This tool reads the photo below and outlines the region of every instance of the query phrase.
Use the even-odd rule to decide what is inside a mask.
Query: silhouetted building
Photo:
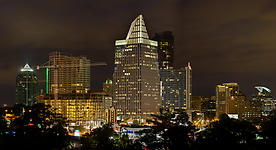
[[[144,20],[142,15],[139,15],[131,24],[129,31],[125,40],[116,40],[115,45],[115,66],[113,76],[113,103],[116,110],[120,119],[124,120],[130,118],[137,119],[143,122],[147,118],[151,117],[151,114],[158,114],[160,106],[160,79],[158,71],[158,57],[157,48],[158,44],[156,41],[150,40],[147,32]]]
[[[103,83],[103,93],[104,91],[107,95],[112,96],[112,80],[108,79]]]
[[[154,38],[153,39],[158,42],[158,54],[159,68],[162,69],[168,69],[173,67],[174,57],[174,37],[171,31],[164,31],[166,32],[156,33]]]
[[[20,71],[16,78],[16,104],[23,104],[29,106],[36,102],[38,94],[38,80],[36,75],[33,70],[27,63]]]
[[[204,115],[204,118],[207,119],[211,120],[215,118],[216,114],[216,97],[214,96],[202,96],[201,99],[201,113],[205,114]]]

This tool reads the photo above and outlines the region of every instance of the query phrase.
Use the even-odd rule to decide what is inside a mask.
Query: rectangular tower
[[[59,52],[52,52],[49,56],[49,60],[48,64],[51,68],[46,68],[46,71],[48,71],[48,77],[46,77],[48,85],[48,90],[50,94],[56,93],[60,94],[77,93],[87,93],[90,88],[90,60],[85,57],[68,56]]]
[[[157,33],[156,33],[154,38],[152,38],[158,42],[158,54],[159,68],[162,69],[168,69],[173,68],[174,56],[174,37],[171,31],[163,31],[165,32]]]
[[[216,113],[217,117],[221,114],[225,113],[228,114],[230,113],[230,100],[232,100],[237,96],[239,96],[239,87],[238,83],[225,83],[221,85],[217,85],[216,90]]]
[[[115,45],[115,65],[113,77],[113,102],[114,106],[118,113],[118,115],[123,120],[128,118],[137,119],[145,119],[151,116],[151,114],[158,114],[160,106],[160,79],[158,71],[158,63],[157,42],[150,40],[147,32],[143,17],[140,14],[132,23],[127,36],[125,40],[116,40]]]
[[[160,73],[162,93],[162,107],[163,109],[172,111],[177,110],[185,110],[186,108],[186,94],[185,85],[186,87],[185,69],[183,68],[179,69],[160,69],[159,71]]]

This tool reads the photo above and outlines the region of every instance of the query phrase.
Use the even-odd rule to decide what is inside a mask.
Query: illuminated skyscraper
[[[156,41],[150,40],[147,32],[144,20],[142,15],[139,15],[131,24],[129,31],[125,40],[116,40],[115,45],[115,65],[113,77],[113,102],[114,106],[118,113],[118,116],[122,119],[130,118],[137,119],[142,119],[150,117],[151,114],[158,114],[160,106],[160,79],[158,71],[158,57],[157,48],[158,44]]]
[[[16,78],[16,104],[23,104],[29,106],[36,102],[38,94],[38,81],[37,77],[32,69],[27,63],[20,71]]]
[[[156,33],[154,38],[152,38],[158,42],[158,54],[159,68],[162,69],[168,69],[173,67],[174,53],[174,38],[171,31],[164,31],[166,32]]]

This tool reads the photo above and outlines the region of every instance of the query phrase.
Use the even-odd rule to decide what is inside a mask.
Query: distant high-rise
[[[104,91],[107,95],[112,96],[112,80],[108,79],[103,83],[103,93]]]
[[[255,86],[258,92],[257,94],[253,96],[252,100],[252,104],[261,111],[262,115],[265,116],[269,115],[269,114],[272,110],[276,109],[276,100],[272,98],[272,93],[270,89],[266,87],[262,86]]]
[[[239,96],[239,87],[238,83],[225,83],[221,85],[217,85],[216,90],[216,115],[219,116],[219,115],[224,113],[229,114],[230,112],[229,107],[230,109],[230,103],[229,105],[230,100],[231,100],[235,98],[235,96]]]
[[[191,111],[191,104],[192,88],[192,70],[190,62],[188,62],[188,66],[186,67],[185,68],[185,74],[186,72],[185,77],[186,77],[185,82],[186,84],[185,89],[185,93],[186,99],[185,97],[186,103],[186,109],[189,114],[189,111]]]
[[[63,54],[60,52],[52,52],[51,54],[50,52],[48,64],[49,68],[46,67],[46,87],[47,85],[46,93],[52,94],[55,93],[61,94],[76,93],[87,93],[90,89],[90,60],[85,57],[68,56],[68,55]]]
[[[156,33],[154,38],[153,39],[158,42],[158,54],[159,68],[162,69],[168,69],[173,67],[174,57],[174,37],[171,31],[164,31],[166,32]]]
[[[191,88],[191,79],[192,81],[191,75],[191,71],[192,69],[189,62],[188,66],[184,68],[178,69],[169,68],[167,69],[160,69],[159,71],[160,75],[161,83],[162,108],[172,111],[177,110],[187,110],[191,111],[191,97],[192,93]]]
[[[177,110],[182,110],[186,109],[186,98],[185,93],[186,95],[185,85],[186,87],[185,69],[183,68],[179,69],[160,69],[159,71],[160,73],[162,97],[161,99],[162,103],[162,107],[163,109],[172,111]]]
[[[16,104],[23,104],[29,106],[36,102],[38,94],[38,80],[36,75],[33,70],[27,63],[20,71],[16,78]]]
[[[118,115],[122,119],[132,118],[135,119],[142,119],[146,118],[151,117],[151,114],[158,114],[160,106],[160,79],[158,71],[158,57],[157,48],[158,44],[156,41],[150,40],[147,32],[144,20],[142,15],[139,15],[131,24],[129,31],[125,40],[116,40],[115,45],[115,65],[113,77],[113,102],[114,106],[117,111]]]

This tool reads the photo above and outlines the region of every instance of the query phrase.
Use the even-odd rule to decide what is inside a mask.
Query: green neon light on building
[[[48,75],[48,68],[46,68],[46,94],[48,94],[48,78],[49,80]]]

